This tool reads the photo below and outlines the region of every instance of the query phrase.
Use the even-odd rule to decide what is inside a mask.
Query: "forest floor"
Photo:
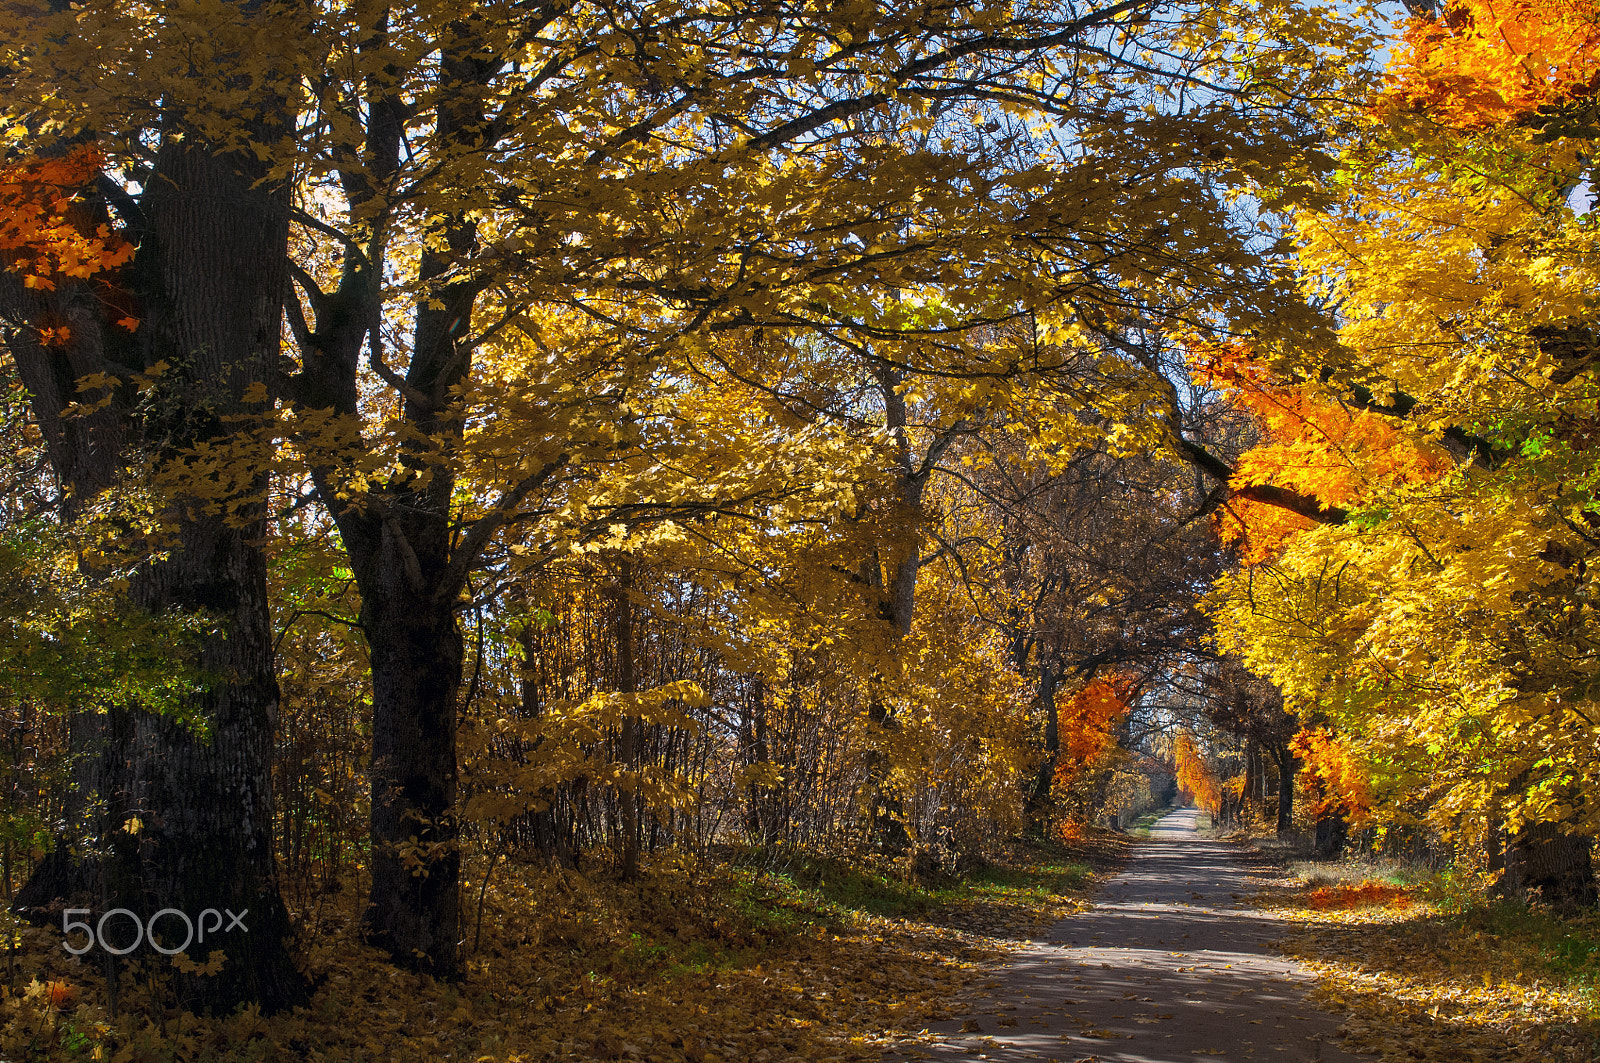
[[[1312,998],[1321,1006],[1344,1015],[1342,1046],[1380,1057],[1387,1063],[1589,1063],[1600,1059],[1600,913],[1562,917],[1547,910],[1493,902],[1486,897],[1482,884],[1457,873],[1437,873],[1357,856],[1336,862],[1296,863],[1279,859],[1291,871],[1251,899],[1288,922],[1277,946],[1317,976]]]
[[[776,1063],[781,1060],[874,1061],[896,1046],[917,1045],[931,1022],[962,1015],[994,966],[1030,936],[1089,906],[1089,895],[1126,856],[1127,838],[1098,831],[1081,845],[1016,847],[995,866],[929,886],[860,862],[795,856],[655,863],[634,884],[504,861],[491,875],[478,931],[480,882],[467,882],[466,976],[453,984],[399,972],[357,937],[360,885],[291,900],[297,918],[304,968],[317,986],[310,1006],[268,1018],[249,1011],[219,1020],[189,1014],[163,989],[163,968],[148,961],[123,965],[117,1017],[109,1016],[100,968],[65,954],[56,929],[24,929],[0,987],[0,1060],[4,1063],[93,1060],[115,1063],[232,1063],[294,1061],[537,1063],[547,1060],[621,1060],[633,1063]]]
[[[467,893],[467,975],[453,984],[400,973],[357,939],[358,883],[296,902],[304,966],[317,987],[310,1006],[285,1015],[202,1019],[176,1008],[153,964],[124,965],[117,1019],[108,1016],[98,966],[72,960],[55,930],[25,930],[0,983],[0,1062],[101,1060],[122,1063],[463,1060],[472,1063],[615,1060],[631,1063],[858,1063],[912,1059],[1053,1060],[1062,1063],[1349,1060],[1340,1048],[1381,1055],[1388,1063],[1583,1063],[1600,1058],[1595,988],[1600,972],[1600,925],[1454,898],[1439,883],[1375,878],[1369,864],[1285,868],[1259,851],[1196,834],[1191,812],[1169,816],[1138,841],[1100,831],[1078,846],[1017,846],[997,865],[933,885],[909,880],[889,866],[793,855],[655,863],[636,884],[502,861],[489,881],[478,932],[478,881]]]

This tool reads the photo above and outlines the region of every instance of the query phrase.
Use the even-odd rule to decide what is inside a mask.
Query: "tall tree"
[[[227,442],[233,421],[259,412],[248,396],[262,388],[278,358],[289,232],[289,180],[270,160],[291,134],[300,57],[260,44],[283,32],[282,12],[245,2],[217,6],[205,17],[213,63],[202,73],[155,69],[134,94],[121,87],[106,111],[86,103],[113,73],[75,68],[73,28],[102,14],[64,4],[29,12],[8,36],[1,66],[9,115],[45,158],[79,163],[76,182],[34,180],[35,197],[7,201],[9,217],[52,221],[56,233],[101,245],[99,262],[65,259],[58,242],[19,248],[0,281],[9,350],[28,389],[61,490],[65,518],[80,516],[113,490],[143,484],[155,491],[156,551],[139,564],[128,593],[149,615],[202,614],[213,622],[194,663],[208,679],[176,714],[128,703],[83,708],[106,713],[93,736],[100,810],[89,855],[100,887],[94,906],[129,908],[145,919],[159,909],[246,913],[247,931],[215,936],[195,953],[223,952],[222,972],[209,978],[177,975],[182,998],[217,1009],[254,1001],[270,1009],[297,1002],[305,990],[288,952],[289,921],[277,889],[271,839],[272,801],[268,778],[277,690],[262,553],[264,470],[248,471],[232,483],[206,483],[184,471],[195,453]],[[112,177],[114,160],[137,192]],[[123,46],[112,54],[132,63],[135,53]]]
[[[1597,892],[1589,852],[1600,814],[1587,782],[1596,773],[1592,590],[1596,513],[1592,434],[1596,360],[1592,206],[1578,191],[1593,176],[1596,12],[1592,3],[1502,6],[1464,0],[1410,25],[1392,63],[1390,87],[1364,116],[1345,150],[1337,204],[1299,217],[1300,262],[1317,293],[1341,306],[1340,343],[1212,352],[1218,368],[1269,427],[1266,444],[1240,462],[1236,484],[1266,484],[1322,503],[1270,521],[1246,504],[1219,518],[1247,535],[1260,569],[1231,580],[1219,600],[1227,641],[1293,697],[1325,706],[1385,792],[1423,795],[1438,822],[1478,838],[1500,867],[1505,891],[1567,903],[1593,902]]]

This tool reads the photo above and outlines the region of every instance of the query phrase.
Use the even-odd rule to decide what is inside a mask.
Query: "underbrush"
[[[0,990],[0,1059],[20,1063],[95,1060],[130,1063],[459,1059],[485,1063],[599,1059],[650,1063],[872,1059],[928,1022],[950,1015],[982,963],[1002,954],[1008,937],[1082,907],[1096,867],[1115,858],[1114,841],[1088,853],[1033,845],[964,877],[922,884],[896,874],[893,864],[794,854],[778,870],[738,859],[696,862],[657,860],[633,883],[503,861],[484,895],[481,938],[475,931],[479,882],[464,891],[464,977],[451,983],[400,972],[358,939],[361,892],[352,887],[318,897],[298,915],[302,966],[318,987],[309,1006],[268,1019],[249,1011],[210,1020],[180,1010],[163,986],[164,967],[146,961],[122,964],[117,1017],[111,1018],[100,966],[66,955],[53,928],[24,930],[9,985]]]

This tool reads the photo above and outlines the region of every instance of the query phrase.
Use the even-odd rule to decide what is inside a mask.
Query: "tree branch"
[[[472,524],[453,552],[448,570],[439,585],[437,595],[446,600],[452,600],[464,585],[482,551],[494,535],[529,494],[546,483],[570,462],[571,454],[563,453],[508,489],[498,502]]]

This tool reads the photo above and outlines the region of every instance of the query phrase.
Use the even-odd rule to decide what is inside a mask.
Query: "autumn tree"
[[[222,1009],[250,1000],[272,1009],[300,1000],[304,988],[287,949],[288,920],[276,886],[268,764],[277,691],[262,553],[262,473],[249,471],[230,482],[198,483],[185,474],[185,456],[228,439],[234,422],[259,410],[253,399],[276,365],[288,259],[290,182],[272,158],[291,136],[302,62],[276,11],[257,4],[224,4],[183,30],[205,35],[209,58],[200,69],[149,46],[161,27],[153,15],[52,5],[17,9],[2,46],[8,140],[0,234],[6,257],[0,292],[8,348],[27,387],[60,491],[62,517],[75,521],[122,490],[148,490],[149,518],[121,526],[148,537],[128,587],[133,602],[151,617],[194,615],[210,618],[194,664],[209,678],[174,712],[162,713],[138,696],[78,709],[99,714],[90,738],[100,809],[89,854],[62,849],[32,884],[41,904],[71,886],[91,886],[95,905],[149,915],[158,909],[249,911],[248,930],[202,947],[225,955],[220,975],[177,976],[182,997]],[[75,50],[109,28],[124,35],[114,50],[92,59]],[[83,854],[91,858],[83,874],[69,873]]]
[[[526,526],[534,494],[576,525],[631,527],[747,489],[684,478],[589,483],[596,497],[559,502],[570,471],[609,461],[648,423],[629,414],[675,365],[717,359],[716,335],[764,333],[805,351],[798,384],[756,376],[774,394],[814,395],[811,417],[830,408],[832,383],[805,391],[819,360],[848,358],[877,395],[857,424],[870,429],[925,382],[941,384],[924,404],[949,427],[1053,369],[1040,350],[989,343],[989,327],[1032,311],[1054,329],[1122,314],[1127,284],[1170,303],[1262,317],[1263,294],[1241,247],[1231,216],[1199,173],[1256,173],[1263,196],[1291,194],[1278,176],[1307,149],[1288,117],[1238,88],[1134,118],[1112,88],[1081,80],[1064,58],[1097,55],[1103,41],[1127,53],[1127,77],[1141,81],[1133,55],[1170,40],[1195,72],[1224,69],[1230,47],[1210,27],[1218,13],[1175,11],[1173,20],[1123,24],[1132,3],[1073,15],[1046,8],[990,13],[790,8],[731,20],[628,8],[422,13],[414,24],[384,13],[334,38],[322,98],[331,117],[310,170],[326,187],[299,217],[311,254],[295,277],[307,311],[302,329],[291,304],[300,357],[279,390],[293,411],[291,428],[351,551],[373,655],[377,740],[372,931],[404,958],[422,954],[435,971],[453,967],[452,723],[461,670],[456,598],[481,551],[508,526]],[[491,415],[508,427],[507,409],[526,411],[528,430],[486,433],[485,493],[462,506],[453,489]],[[503,397],[477,369],[491,357],[513,367],[536,352],[543,361],[533,389],[511,376]],[[388,406],[363,406],[362,387],[388,388]],[[1175,224],[1184,231],[1176,254],[1163,243]],[[1109,159],[1127,171],[1115,182],[1102,177]],[[1026,114],[1048,115],[1048,129],[1028,126]],[[387,286],[386,262],[407,270]],[[959,381],[984,381],[962,398]]]
[[[1235,483],[1261,483],[1317,500],[1288,524],[1237,513],[1260,569],[1231,581],[1222,597],[1225,640],[1293,697],[1329,709],[1341,743],[1396,790],[1422,796],[1435,823],[1487,852],[1506,892],[1577,904],[1594,899],[1589,849],[1598,811],[1583,780],[1593,777],[1592,635],[1588,604],[1594,517],[1589,435],[1594,389],[1593,214],[1575,190],[1592,174],[1595,11],[1587,4],[1524,5],[1462,2],[1408,24],[1385,91],[1350,119],[1361,133],[1344,147],[1337,205],[1297,217],[1301,263],[1317,292],[1342,307],[1338,344],[1253,347],[1225,373],[1268,422],[1271,449]]]

